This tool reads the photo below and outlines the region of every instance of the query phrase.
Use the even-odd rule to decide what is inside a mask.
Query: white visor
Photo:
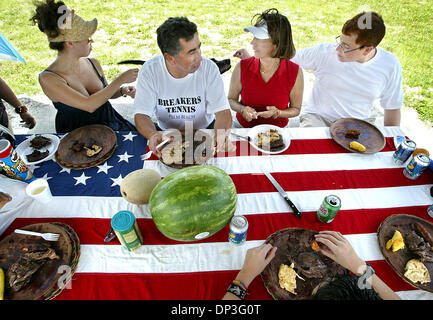
[[[251,32],[255,38],[260,39],[269,39],[271,38],[268,32],[268,30],[267,25],[265,20],[261,20],[258,26],[252,26],[244,28],[244,31],[249,32]]]

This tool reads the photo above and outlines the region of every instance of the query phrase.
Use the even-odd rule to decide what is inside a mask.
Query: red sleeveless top
[[[287,59],[281,59],[279,67],[267,83],[262,78],[260,70],[260,60],[254,57],[250,58],[241,60],[240,71],[241,69],[241,83],[242,87],[241,96],[241,104],[254,108],[257,112],[266,111],[266,106],[274,106],[282,110],[286,109],[289,105],[290,99],[289,95],[295,83],[300,66]],[[263,118],[254,119],[248,123],[239,112],[236,115],[238,121],[243,127],[248,128],[263,124],[271,124],[281,127],[285,127],[288,123],[288,118],[281,118],[273,119],[272,117],[267,119]]]

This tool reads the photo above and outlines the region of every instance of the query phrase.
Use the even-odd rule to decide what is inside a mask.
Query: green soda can
[[[319,208],[317,212],[317,217],[319,221],[326,223],[331,223],[340,209],[341,207],[341,201],[339,197],[335,195],[329,195],[327,196],[326,196]]]
[[[111,226],[120,242],[128,251],[132,251],[137,249],[141,246],[143,242],[143,238],[137,223],[133,214],[129,211],[120,211],[114,215],[111,221]]]

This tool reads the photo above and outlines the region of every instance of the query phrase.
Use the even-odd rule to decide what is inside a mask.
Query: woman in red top
[[[278,9],[270,9],[257,16],[255,25],[244,29],[255,35],[251,43],[254,51],[254,56],[240,61],[236,66],[232,75],[228,97],[231,108],[236,112],[237,120],[242,127],[251,127],[261,124],[272,124],[281,127],[287,126],[289,118],[298,116],[301,108],[303,93],[303,74],[298,65],[289,60],[295,55],[295,48],[293,43],[290,23],[286,17],[278,13]]]

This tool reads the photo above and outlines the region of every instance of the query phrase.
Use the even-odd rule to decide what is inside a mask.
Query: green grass
[[[403,68],[403,81],[405,89],[405,104],[417,110],[421,119],[433,121],[433,39],[433,2],[429,0],[417,1],[398,0],[390,1],[325,0],[307,1],[234,1],[230,0],[210,1],[197,0],[191,1],[82,0],[70,0],[65,3],[85,19],[90,20],[97,16],[99,23],[98,30],[93,37],[95,41],[92,56],[96,57],[102,64],[108,79],[112,80],[128,67],[118,66],[117,62],[127,59],[148,59],[159,52],[156,42],[156,28],[170,16],[186,16],[197,24],[202,43],[203,55],[207,57],[229,58],[236,49],[247,46],[251,40],[251,36],[243,31],[243,27],[250,25],[253,14],[261,12],[267,8],[276,7],[291,20],[296,47],[301,48],[311,46],[324,41],[332,41],[341,31],[341,27],[346,20],[365,8],[379,12],[383,17],[387,26],[387,33],[380,46],[394,53],[399,59]],[[34,8],[31,0],[0,0],[0,30],[26,60],[27,64],[2,61],[0,67],[0,76],[12,87],[16,94],[34,95],[42,93],[37,80],[38,73],[45,69],[56,56],[56,52],[49,49],[46,37],[29,20],[32,15]],[[238,60],[232,58],[232,65]]]

